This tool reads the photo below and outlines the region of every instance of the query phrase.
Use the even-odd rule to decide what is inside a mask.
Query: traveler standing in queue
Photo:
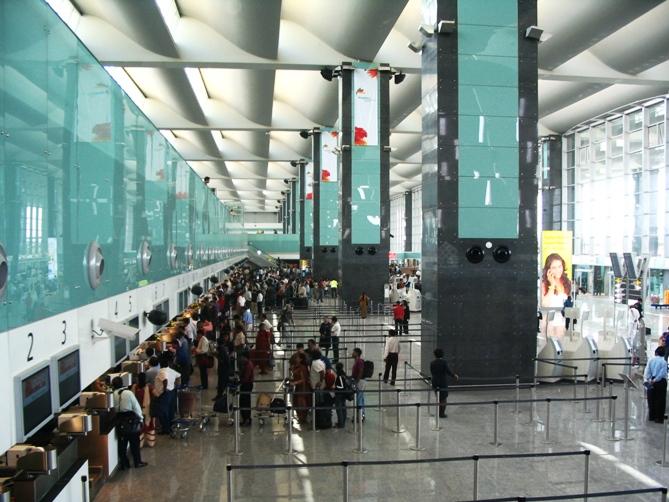
[[[342,363],[337,363],[336,366],[335,395],[335,406],[337,417],[337,421],[336,428],[344,428],[345,426],[347,414],[346,403],[347,400],[345,391],[350,390],[350,385]]]
[[[121,378],[117,376],[112,379],[112,385],[114,402],[114,406],[119,416],[126,414],[134,414],[143,423],[144,418],[141,407],[132,391],[123,388],[123,382]],[[124,434],[120,436],[118,443],[118,454],[120,465],[120,471],[130,467],[127,455],[127,449],[129,444],[135,468],[140,468],[149,464],[142,461],[140,450],[140,432],[130,434]]]
[[[200,385],[203,391],[208,389],[208,371],[209,367],[213,366],[212,356],[208,354],[210,353],[209,346],[210,342],[209,340],[203,331],[199,331],[198,334],[197,343],[194,352],[196,356],[196,360],[200,374]]]
[[[217,374],[217,396],[213,399],[215,400],[224,394],[229,384],[230,375],[232,371],[232,365],[229,348],[230,342],[230,337],[229,333],[223,333],[217,342],[217,357],[218,361]]]
[[[330,288],[331,296],[333,299],[337,299],[338,287],[338,282],[336,279],[332,279],[329,284]]]
[[[186,336],[185,331],[179,330],[176,341],[177,341],[176,355],[176,364],[181,376],[181,382],[184,387],[188,386],[191,373],[191,353],[190,344]]]
[[[359,306],[360,317],[363,319],[367,318],[370,301],[370,300],[365,291],[364,293],[364,290],[358,300]]]
[[[239,398],[241,418],[242,418],[240,426],[248,425],[250,426],[252,422],[251,417],[251,394],[254,384],[254,366],[249,357],[248,353],[243,353],[241,357],[240,388],[240,398]]]
[[[339,338],[341,331],[341,326],[336,316],[332,316],[331,321],[332,325],[331,330],[331,341],[333,353],[333,361],[336,365],[339,359]]]
[[[247,304],[244,310],[244,312],[242,316],[242,320],[245,326],[245,331],[250,334],[253,330],[253,325],[254,321],[253,318],[253,314],[251,313],[250,306]]]
[[[356,395],[356,405],[360,412],[360,419],[364,421],[365,415],[365,397],[364,392],[366,385],[366,380],[364,377],[364,366],[365,362],[362,357],[362,350],[357,347],[353,349],[352,354],[354,361],[352,368],[351,378],[353,381],[357,390]]]
[[[655,356],[649,360],[646,366],[644,374],[644,385],[646,389],[649,413],[648,420],[662,423],[664,418],[666,403],[667,379],[667,363],[664,358],[664,350],[659,346],[655,351]]]
[[[395,331],[399,334],[401,334],[403,329],[404,321],[404,308],[398,299],[393,308],[393,315],[395,327]]]
[[[404,334],[408,334],[409,332],[410,310],[409,304],[407,300],[404,300],[403,303],[404,312],[403,323],[403,330]]]
[[[435,359],[431,362],[430,367],[432,382],[432,386],[439,401],[439,417],[446,418],[447,416],[445,412],[448,394],[448,387],[447,376],[451,376],[457,380],[459,379],[458,375],[453,373],[448,366],[447,362],[443,359],[444,353],[442,349],[438,348],[434,350]]]
[[[324,317],[319,329],[320,336],[319,343],[320,349],[324,351],[327,357],[331,344],[331,330],[332,326],[328,317]]]
[[[158,434],[168,434],[171,429],[171,425],[175,415],[176,407],[176,387],[180,385],[180,374],[170,367],[171,361],[171,354],[168,352],[163,354],[160,361],[161,368],[155,378],[154,395],[157,399],[158,418],[161,426],[161,432]]]
[[[384,383],[388,383],[389,374],[392,372],[391,376],[390,385],[395,385],[398,361],[400,349],[400,341],[395,330],[388,330],[384,351],[384,355],[383,359],[385,363],[385,369],[383,379]]]

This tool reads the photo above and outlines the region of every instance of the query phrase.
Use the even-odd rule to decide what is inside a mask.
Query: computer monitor
[[[52,381],[56,384],[54,387],[54,410],[60,411],[66,407],[77,398],[81,390],[81,380],[80,357],[78,346],[74,349],[70,348],[51,357],[51,375]]]
[[[125,338],[114,336],[113,339],[113,355],[112,366],[115,366],[121,363],[128,355],[127,342]]]
[[[53,416],[53,407],[50,372],[50,361],[46,360],[32,367],[14,378],[16,425],[16,436],[17,442],[21,442],[45,425]]]

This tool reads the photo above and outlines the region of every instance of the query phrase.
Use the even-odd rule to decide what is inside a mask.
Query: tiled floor
[[[240,456],[232,455],[234,430],[223,416],[205,432],[192,432],[185,441],[160,437],[156,448],[143,450],[143,455],[150,467],[118,473],[102,490],[96,500],[104,502],[127,502],[143,500],[227,500],[226,464],[296,464],[350,460],[387,460],[466,456],[477,454],[576,451],[586,447],[591,450],[589,485],[591,492],[669,485],[669,469],[655,464],[662,456],[664,426],[645,421],[645,407],[641,391],[632,391],[630,440],[610,441],[610,422],[593,422],[595,402],[589,402],[589,413],[583,413],[583,402],[555,402],[551,403],[550,434],[553,444],[544,444],[546,412],[544,403],[537,406],[535,417],[531,421],[529,404],[521,404],[517,415],[512,404],[499,406],[498,446],[493,445],[493,405],[456,405],[481,401],[514,399],[516,391],[511,390],[450,392],[447,419],[441,422],[442,430],[433,431],[434,419],[421,407],[421,443],[425,450],[417,452],[410,449],[416,442],[416,412],[414,407],[402,409],[401,422],[406,430],[400,434],[393,433],[396,421],[395,410],[367,410],[364,431],[365,455],[355,452],[357,439],[350,424],[346,430],[302,431],[296,425],[292,439],[294,454],[286,455],[287,433],[282,420],[273,420],[262,428],[255,420],[252,428],[242,428]],[[470,500],[473,495],[473,460],[459,462],[410,465],[355,466],[349,468],[349,500]],[[580,493],[583,489],[584,457],[481,460],[479,466],[479,498]],[[301,467],[288,470],[246,470],[233,472],[233,501],[315,501],[342,500],[342,467]],[[572,385],[542,385],[536,397],[572,397]],[[615,386],[614,393],[620,395],[617,406],[616,437],[622,437],[622,386]],[[304,339],[317,330],[316,323],[297,319],[297,328],[306,329],[299,336]],[[426,393],[420,393],[416,390],[405,393],[402,402],[426,401]],[[605,500],[660,500],[660,494],[602,499]],[[377,403],[377,383],[368,386],[367,403]],[[380,348],[365,347],[380,368]],[[275,384],[258,382],[255,390],[274,390]],[[381,324],[387,320],[374,316],[367,320],[368,324]],[[601,416],[608,417],[608,404],[603,404]],[[277,365],[274,377],[281,378],[281,365]],[[520,398],[530,398],[530,390],[523,390]],[[589,396],[597,395],[594,385],[589,388]]]

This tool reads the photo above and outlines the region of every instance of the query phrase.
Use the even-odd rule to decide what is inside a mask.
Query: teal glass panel
[[[481,86],[459,85],[459,115],[475,115],[516,117],[518,114],[518,91],[517,87],[503,87]]]
[[[516,0],[458,0],[458,170],[459,238],[483,237],[517,238],[519,197],[518,186],[518,15]]]
[[[519,204],[518,178],[488,178],[482,177],[476,178],[460,177],[459,182],[459,194],[458,198],[460,208],[473,207],[517,208]]]
[[[517,58],[497,56],[486,56],[462,55],[458,57],[458,75],[459,85],[505,86],[510,87],[517,87],[518,83]]]
[[[351,196],[352,206],[351,237],[352,244],[380,244],[380,147],[373,147],[353,146],[352,151],[352,177]]]
[[[305,230],[304,239],[305,247],[313,247],[313,209],[314,205],[313,200],[305,200],[304,210],[305,208]]]
[[[516,27],[518,16],[517,7],[517,0],[458,0],[458,24],[468,24]]]
[[[489,207],[483,208],[460,208],[458,216],[458,226],[459,230],[458,234],[460,238],[517,238],[518,232],[518,209]]]
[[[469,146],[494,146],[515,147],[518,145],[517,138],[517,119],[513,117],[479,116],[473,116],[465,115],[459,117],[459,144]]]
[[[258,249],[270,255],[285,254],[299,255],[299,234],[253,234],[248,236],[248,241],[249,245]]]
[[[458,24],[458,53],[483,56],[505,56],[516,57],[518,53],[518,33],[516,27],[485,26],[464,24],[462,22]]]
[[[320,182],[320,244],[325,245],[334,246],[339,245],[340,226],[339,225],[339,188],[337,182]]]
[[[458,146],[459,172],[459,177],[472,177],[476,176],[487,177],[492,177],[499,176],[504,178],[517,177],[518,175],[519,152],[518,147],[501,147],[497,146],[493,147],[483,146]]]
[[[186,271],[185,250],[188,245],[227,249],[228,256],[245,254],[246,235],[227,233],[225,223],[231,219],[231,210],[222,205],[87,50],[44,2],[37,0],[7,0],[0,3],[0,123],[9,136],[0,135],[0,200],[4,218],[0,222],[0,241],[9,254],[10,281],[4,300],[0,304],[0,331],[82,306]],[[94,240],[100,245],[106,262],[101,282],[96,289],[90,287],[83,263],[89,244]],[[149,240],[153,254],[149,274],[141,272],[137,252],[143,240]],[[176,267],[169,265],[167,252],[171,245],[177,245],[178,258]],[[213,254],[192,264],[195,269],[214,260]]]

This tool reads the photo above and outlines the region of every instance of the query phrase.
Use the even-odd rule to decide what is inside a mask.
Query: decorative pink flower
[[[368,135],[367,131],[363,128],[359,127],[355,127],[354,136],[354,144],[360,146],[365,146],[367,145],[367,141],[366,139]]]
[[[308,200],[313,200],[313,193],[307,193],[305,199]]]
[[[330,181],[330,178],[331,174],[329,170],[323,169],[322,168],[321,175],[321,181]]]
[[[367,70],[368,75],[372,78],[377,78],[378,76],[378,70],[376,69],[371,69]]]

